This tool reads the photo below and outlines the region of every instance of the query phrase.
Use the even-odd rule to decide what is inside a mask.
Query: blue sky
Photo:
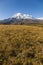
[[[29,14],[33,16],[34,17],[38,18],[43,17],[43,0],[0,0],[0,19],[3,19],[8,18],[15,14],[16,13],[21,12],[19,13]]]

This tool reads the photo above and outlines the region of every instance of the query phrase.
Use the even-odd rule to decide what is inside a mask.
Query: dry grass
[[[0,65],[43,65],[43,27],[39,26],[41,27],[38,26],[30,25],[31,26],[21,25],[0,25]]]

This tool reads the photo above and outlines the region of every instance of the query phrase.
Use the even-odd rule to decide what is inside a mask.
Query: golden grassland
[[[0,65],[43,65],[43,27],[39,26],[29,25],[31,26],[27,25],[0,25]]]

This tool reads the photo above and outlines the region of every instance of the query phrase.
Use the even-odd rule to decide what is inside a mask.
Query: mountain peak
[[[17,13],[13,15],[12,18],[21,19],[32,19],[33,18],[32,15],[27,14]]]

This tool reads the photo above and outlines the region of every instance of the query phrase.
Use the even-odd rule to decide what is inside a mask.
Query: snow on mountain
[[[16,13],[16,14],[12,16],[12,18],[21,19],[32,19],[33,18],[32,15],[24,14],[20,13]]]
[[[16,14],[9,18],[8,19],[0,20],[0,24],[23,24],[36,23],[43,23],[43,18],[35,18],[31,15],[19,13],[16,13]]]
[[[36,19],[43,20],[43,16],[42,18],[38,18]]]

